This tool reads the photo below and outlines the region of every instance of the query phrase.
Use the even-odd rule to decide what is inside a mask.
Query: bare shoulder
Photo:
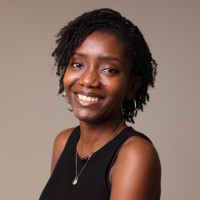
[[[57,135],[54,142],[54,147],[55,145],[58,149],[59,148],[63,149],[66,143],[74,128],[70,128],[65,130],[64,130]]]
[[[156,164],[160,164],[159,157],[154,145],[145,139],[141,137],[137,136],[132,136],[134,137],[130,137],[124,144],[121,149],[119,153],[119,158],[121,157],[125,157],[128,159],[130,159],[136,161],[142,161],[146,163],[147,164],[148,162]]]
[[[111,181],[112,185],[111,198],[116,200],[121,199],[127,200],[131,199],[144,200],[160,200],[160,189],[161,169],[160,160],[157,152],[154,146],[148,141],[138,136],[133,136],[128,139],[123,145],[119,153],[116,161],[111,171]]]
[[[70,128],[68,129],[67,129],[58,134],[55,139],[54,143],[53,152],[51,166],[51,171],[52,173],[56,165],[58,160],[59,160],[60,156],[63,151],[66,144],[74,128]]]

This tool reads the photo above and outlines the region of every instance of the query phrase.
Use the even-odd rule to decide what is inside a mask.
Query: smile
[[[81,94],[77,94],[77,97],[81,100],[88,102],[98,102],[100,99],[97,97],[86,96]]]

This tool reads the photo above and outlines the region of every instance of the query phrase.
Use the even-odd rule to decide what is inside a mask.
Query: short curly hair
[[[151,53],[147,44],[139,28],[130,21],[124,17],[118,12],[111,9],[106,8],[102,8],[87,12],[81,15],[69,23],[61,29],[57,36],[57,41],[56,39],[57,46],[51,55],[55,58],[55,65],[57,66],[57,70],[56,74],[60,77],[59,84],[59,94],[61,94],[64,90],[63,78],[65,73],[66,68],[69,62],[71,56],[75,50],[89,35],[95,31],[99,31],[108,32],[114,34],[120,41],[125,43],[127,48],[127,55],[131,58],[133,67],[132,66],[132,71],[135,76],[141,77],[142,83],[135,95],[132,99],[125,99],[122,106],[122,116],[124,120],[134,123],[133,119],[137,114],[138,110],[143,111],[143,107],[150,99],[148,91],[149,86],[154,87],[155,78],[157,73],[157,63],[152,57]]]

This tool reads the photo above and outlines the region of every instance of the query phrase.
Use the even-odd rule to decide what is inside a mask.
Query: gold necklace
[[[108,140],[106,140],[106,142],[93,152],[88,156],[86,157],[87,159],[86,163],[84,165],[81,169],[79,173],[78,172],[77,162],[78,152],[78,144],[77,147],[75,158],[76,174],[76,175],[73,181],[72,180],[72,185],[76,185],[78,181],[78,179],[84,169],[89,161],[92,155],[105,145],[113,139],[118,133],[118,131],[124,122],[123,120],[115,130],[114,132]]]

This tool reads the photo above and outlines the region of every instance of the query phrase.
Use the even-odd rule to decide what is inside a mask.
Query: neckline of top
[[[122,134],[128,129],[133,128],[129,126],[127,126],[121,130],[118,134],[107,143],[97,150],[92,153],[92,157],[96,154],[97,154],[103,150],[105,148],[110,145]],[[83,161],[88,159],[90,155],[85,157],[80,157],[80,156],[77,152],[77,156],[79,160]],[[80,137],[80,125],[78,128],[78,135],[76,143],[77,144]]]

